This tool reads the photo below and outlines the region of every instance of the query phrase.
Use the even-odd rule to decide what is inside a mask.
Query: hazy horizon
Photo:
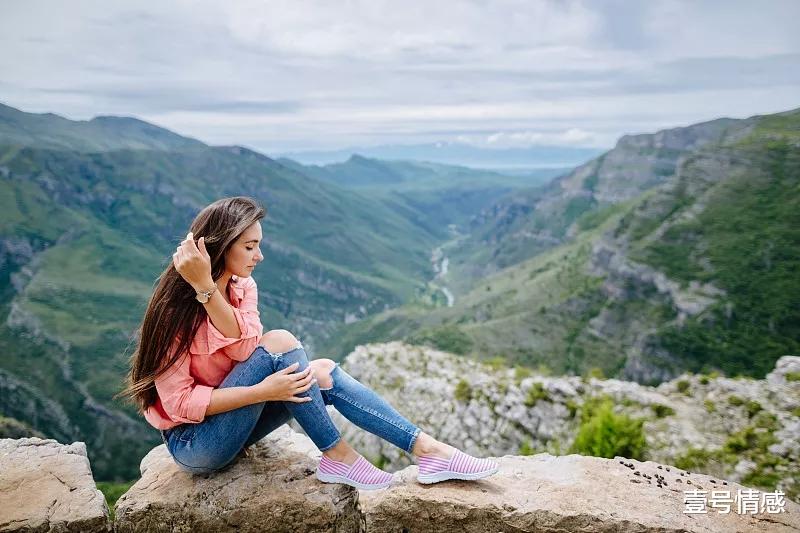
[[[357,2],[340,5],[311,2],[192,2],[180,0],[143,7],[139,3],[82,1],[67,4],[42,1],[4,3],[0,26],[1,101],[28,112],[50,112],[78,121],[101,115],[132,116],[213,145],[241,145],[269,154],[341,150],[345,148],[444,144],[489,149],[525,149],[541,147],[606,151],[621,135],[650,132],[724,117],[739,118],[791,109],[800,106],[800,41],[794,22],[800,15],[800,3],[785,1],[724,3],[666,1],[641,4],[618,2],[500,2],[484,5],[455,2],[404,4],[402,11],[391,3]]]

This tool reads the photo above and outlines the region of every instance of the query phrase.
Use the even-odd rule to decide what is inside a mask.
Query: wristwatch
[[[217,290],[217,286],[215,284],[212,289],[205,291],[197,291],[196,300],[201,303],[204,304],[208,302],[212,294]]]

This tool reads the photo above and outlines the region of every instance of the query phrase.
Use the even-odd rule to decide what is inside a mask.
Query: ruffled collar
[[[233,275],[230,280],[228,285],[229,289],[229,295],[237,298],[237,308],[242,300],[244,296],[244,289],[239,282],[238,276]]]

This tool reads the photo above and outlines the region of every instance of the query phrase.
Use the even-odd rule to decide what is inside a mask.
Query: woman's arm
[[[232,306],[225,299],[221,290],[215,290],[207,302],[203,305],[211,321],[220,333],[229,338],[241,338],[242,332],[240,328]],[[203,287],[201,283],[194,287],[195,291],[207,290],[214,285],[213,279],[209,278]]]
[[[200,238],[196,245],[191,231],[177,248],[173,258],[175,269],[196,291],[205,291],[214,287],[215,283],[212,277],[210,258],[205,246],[204,236]],[[226,288],[218,288],[204,305],[213,325],[226,337],[237,339],[243,334],[232,307],[226,300],[222,293]]]
[[[204,415],[208,416],[265,401],[261,396],[255,386],[238,386],[212,389],[211,400]]]

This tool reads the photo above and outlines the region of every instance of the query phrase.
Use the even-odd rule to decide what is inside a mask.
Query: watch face
[[[204,294],[197,294],[196,298],[198,302],[203,303],[207,303],[209,299],[208,295]]]

